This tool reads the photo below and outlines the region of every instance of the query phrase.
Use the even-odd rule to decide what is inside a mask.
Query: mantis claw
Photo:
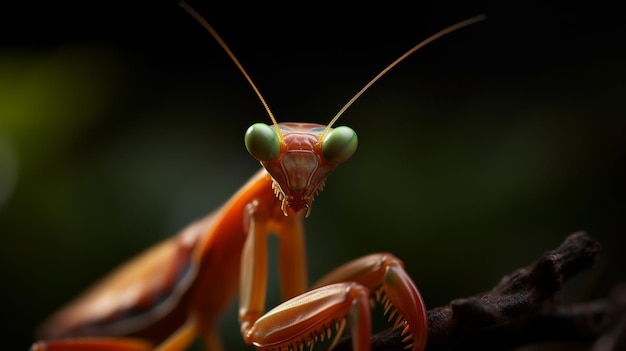
[[[242,333],[246,342],[253,345],[259,350],[278,349],[298,349],[302,347],[310,347],[316,343],[332,337],[333,331],[336,335],[329,348],[335,346],[347,323],[351,330],[353,349],[359,351],[369,351],[372,330],[371,309],[377,303],[382,305],[386,316],[394,329],[400,329],[406,349],[420,351],[425,348],[427,337],[427,319],[425,305],[417,288],[403,268],[402,262],[391,254],[382,253],[366,256],[348,263],[332,272],[316,285],[316,288],[286,301],[257,319],[244,317],[248,322],[242,325]]]
[[[368,351],[370,347],[371,327],[371,320],[369,308],[369,290],[361,285],[351,282],[344,282],[330,285],[315,289],[286,301],[268,312],[256,321],[244,334],[245,341],[253,345],[259,350],[278,349],[292,349],[297,350],[304,347],[312,347],[317,342],[322,342],[336,334],[329,348],[330,350],[336,344],[348,322],[351,327],[354,336],[353,345],[354,350]]]
[[[347,263],[333,271],[317,282],[314,286],[321,287],[341,281],[353,281],[367,288],[370,292],[369,303],[371,308],[377,303],[383,306],[383,313],[394,328],[402,328],[401,334],[404,338],[403,342],[407,344],[408,348],[417,351],[425,349],[428,333],[426,308],[418,289],[404,269],[402,261],[389,253],[379,253],[366,256]]]
[[[385,280],[383,286],[386,299],[388,299],[392,311],[390,317],[391,319],[395,313],[397,316],[393,328],[403,328],[401,335],[406,336],[403,340],[404,344],[413,339],[412,350],[421,350],[425,348],[428,334],[426,309],[424,303],[418,290],[408,275],[401,266],[394,266],[386,267]]]

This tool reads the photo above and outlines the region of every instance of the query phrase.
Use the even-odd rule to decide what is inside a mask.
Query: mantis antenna
[[[371,80],[345,104],[332,119],[325,129],[319,139],[322,140],[331,127],[348,108],[368,89],[385,74],[409,56],[430,43],[440,38],[457,30],[484,20],[487,17],[483,14],[481,14],[462,21],[448,27],[432,35],[411,48],[401,56],[385,68]]]
[[[462,21],[448,27],[432,35],[411,48],[397,59],[385,68],[372,79],[346,103],[332,119],[318,139],[323,140],[325,136],[334,124],[345,111],[366,91],[383,76],[393,68],[409,56],[430,43],[442,37],[455,31],[484,20],[486,16],[482,14]],[[179,0],[179,5],[187,12],[209,32],[224,50],[242,73],[260,100],[267,112],[279,136],[279,140],[283,138],[277,122],[266,101],[244,68],[236,57],[214,28],[194,9],[183,0]]]
[[[203,17],[194,9],[183,0],[179,0],[179,5],[208,31],[218,43],[222,47],[244,76],[255,92],[268,114],[278,134],[280,140],[282,140],[282,134],[277,122],[269,106],[257,87],[242,65],[228,46],[214,28],[209,24],[207,20]]]

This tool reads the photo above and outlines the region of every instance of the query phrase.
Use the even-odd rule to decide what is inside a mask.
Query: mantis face
[[[272,178],[274,191],[278,199],[282,201],[281,206],[283,213],[287,216],[287,206],[296,212],[306,209],[306,217],[310,214],[312,202],[315,196],[323,189],[327,175],[338,165],[351,157],[356,150],[358,143],[356,133],[351,128],[343,126],[332,129],[323,125],[308,123],[279,123],[277,128],[262,123],[258,123],[251,126],[246,133],[245,138],[246,147],[252,156],[259,160]]]

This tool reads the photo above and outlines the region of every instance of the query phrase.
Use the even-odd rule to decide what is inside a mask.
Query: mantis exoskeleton
[[[221,349],[221,343],[215,331],[216,321],[239,290],[239,320],[244,341],[260,349],[310,349],[319,340],[334,337],[331,348],[346,328],[351,330],[354,350],[370,350],[371,325],[370,306],[373,301],[381,302],[394,328],[400,328],[407,349],[424,350],[428,332],[425,306],[418,290],[399,259],[388,253],[377,253],[350,262],[328,274],[308,291],[302,219],[310,213],[313,199],[323,187],[327,176],[335,167],[351,157],[357,146],[356,133],[348,127],[332,127],[342,113],[376,81],[405,58],[433,40],[483,19],[478,16],[444,29],[412,48],[377,75],[342,108],[327,126],[303,123],[278,123],[259,91],[235,56],[213,28],[193,9],[182,1],[180,5],[205,27],[218,42],[244,75],[266,109],[273,124],[253,124],[246,133],[245,142],[248,150],[263,166],[248,182],[221,207],[117,270],[78,299],[51,317],[42,330],[45,341],[34,344],[31,350],[158,350],[169,351],[185,349],[199,334],[204,338],[208,349]],[[284,302],[266,313],[265,306],[268,266],[267,238],[271,233],[280,237],[279,258],[279,275]]]

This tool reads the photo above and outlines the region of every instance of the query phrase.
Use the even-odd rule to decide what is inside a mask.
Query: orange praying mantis
[[[184,228],[176,235],[158,244],[116,270],[77,299],[52,316],[40,329],[43,340],[33,344],[30,351],[87,351],[91,350],[134,351],[154,350],[165,351],[185,350],[198,336],[202,337],[208,350],[222,350],[222,345],[216,330],[217,321],[235,296],[239,294],[239,322],[244,342],[262,350],[294,350],[313,349],[316,344],[329,338],[331,350],[346,329],[351,331],[353,350],[368,351],[371,347],[371,307],[380,302],[393,327],[401,330],[405,349],[420,351],[425,348],[428,334],[426,308],[418,289],[403,268],[403,263],[390,253],[376,253],[352,261],[334,270],[308,289],[305,256],[303,218],[309,216],[313,199],[323,188],[327,175],[337,166],[350,158],[357,149],[357,134],[347,126],[332,127],[344,111],[381,77],[405,58],[429,43],[449,33],[485,19],[482,15],[458,23],[435,34],[413,47],[377,75],[342,108],[327,126],[309,123],[278,123],[258,89],[236,57],[210,24],[186,3],[180,2],[181,7],[197,20],[215,39],[241,71],[267,111],[273,124],[254,123],[245,134],[245,146],[263,167],[220,208]],[[271,233],[279,237],[279,278],[283,302],[269,311],[265,311],[266,288],[268,283],[268,238]]]

